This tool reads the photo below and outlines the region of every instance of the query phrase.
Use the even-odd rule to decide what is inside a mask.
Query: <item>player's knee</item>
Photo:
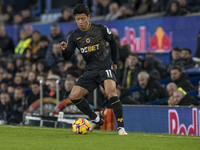
[[[70,100],[75,100],[80,99],[84,96],[80,96],[80,95],[75,93],[71,93],[69,97]]]
[[[109,100],[111,97],[116,97],[117,95],[118,94],[114,91],[108,91],[107,90],[106,95]]]

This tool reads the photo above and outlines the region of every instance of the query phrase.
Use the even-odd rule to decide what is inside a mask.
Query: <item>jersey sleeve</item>
[[[68,39],[67,44],[67,48],[66,49],[62,51],[62,55],[65,60],[69,60],[74,53],[77,46],[76,45],[73,39],[73,35],[71,35]]]
[[[107,42],[109,42],[111,50],[111,58],[114,64],[118,64],[118,61],[119,57],[117,44],[113,34],[112,33],[106,26],[102,26],[103,30],[104,38]]]

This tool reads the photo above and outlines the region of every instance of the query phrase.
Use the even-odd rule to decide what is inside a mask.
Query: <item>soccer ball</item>
[[[72,124],[72,131],[77,134],[87,134],[89,130],[90,126],[89,121],[83,118],[79,118],[75,120]]]

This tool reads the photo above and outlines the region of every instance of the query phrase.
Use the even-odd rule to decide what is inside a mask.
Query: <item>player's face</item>
[[[76,14],[75,16],[75,20],[79,28],[79,29],[84,30],[88,29],[89,27],[89,23],[90,15],[87,16],[84,12],[83,14]]]

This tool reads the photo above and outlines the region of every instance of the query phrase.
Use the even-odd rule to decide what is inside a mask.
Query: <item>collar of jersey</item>
[[[87,29],[83,30],[79,29],[82,31],[86,31],[90,29],[91,25],[91,23],[89,23],[89,27]]]

